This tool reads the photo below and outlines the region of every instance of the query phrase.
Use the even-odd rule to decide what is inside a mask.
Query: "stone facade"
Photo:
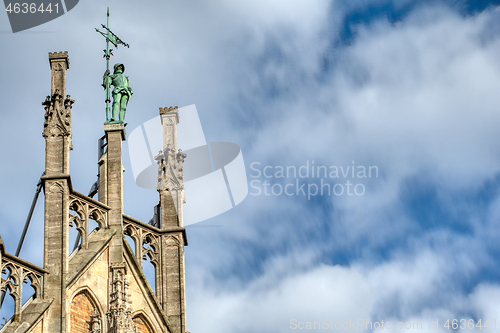
[[[74,190],[71,182],[69,153],[72,148],[72,133],[71,110],[74,102],[66,92],[66,72],[69,68],[68,52],[49,53],[49,60],[52,74],[51,93],[45,100],[45,120],[42,134],[46,141],[46,170],[42,180],[45,194],[44,267],[38,267],[6,252],[0,238],[0,259],[2,270],[10,273],[9,277],[1,280],[1,289],[10,293],[15,302],[15,315],[3,327],[0,332],[75,333],[186,333],[184,258],[184,247],[188,244],[182,220],[182,206],[184,198],[183,162],[186,155],[177,150],[176,129],[179,117],[177,108],[160,108],[164,131],[164,150],[156,157],[159,169],[159,213],[156,223],[148,224],[124,214],[123,191],[122,143],[125,139],[124,124],[104,124],[106,150],[99,160],[99,199],[95,200]],[[142,261],[147,257],[155,267],[155,291],[150,285],[142,269]],[[36,290],[35,297],[22,305],[22,282],[28,279]],[[70,253],[69,227],[75,227],[79,234],[80,242],[78,249]],[[124,236],[129,235],[136,243],[132,249]],[[88,224],[92,219],[99,227],[91,232]]]

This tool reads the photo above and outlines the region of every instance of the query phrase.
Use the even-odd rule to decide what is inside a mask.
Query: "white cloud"
[[[257,105],[256,114],[263,118],[258,127],[247,131],[257,135],[252,143],[251,157],[262,162],[301,165],[307,159],[316,158],[331,164],[349,164],[351,160],[362,161],[369,165],[378,165],[384,176],[370,183],[372,187],[363,198],[332,198],[335,209],[331,214],[331,228],[339,232],[331,236],[331,244],[323,244],[317,251],[341,248],[360,252],[371,260],[370,253],[388,241],[408,239],[423,246],[403,247],[404,259],[390,257],[368,274],[375,291],[378,313],[389,318],[395,313],[408,320],[443,318],[471,309],[464,305],[464,295],[446,287],[446,281],[460,289],[461,279],[474,278],[480,267],[486,267],[489,259],[481,247],[479,237],[450,237],[449,232],[411,235],[412,231],[423,231],[416,221],[402,207],[401,193],[408,179],[413,177],[436,187],[446,209],[459,214],[450,197],[458,191],[475,192],[498,173],[500,164],[497,147],[499,117],[496,106],[500,104],[496,87],[500,86],[499,62],[494,56],[500,47],[498,38],[485,42],[480,37],[496,14],[491,12],[478,17],[463,18],[447,10],[437,9],[430,15],[425,11],[416,13],[404,23],[394,27],[381,21],[374,30],[362,30],[359,38],[339,56],[335,70],[326,82],[314,84],[306,74],[305,85],[295,82],[289,92],[270,100],[249,89],[246,97]],[[288,87],[282,73],[289,75],[308,67],[287,47],[281,47],[285,61],[273,63],[262,75]],[[274,236],[274,243],[293,238],[296,229],[284,227],[289,219],[269,225],[267,231]],[[283,211],[299,209],[305,206],[298,198],[290,198],[288,202],[262,197],[260,211],[270,210],[264,202],[277,204],[275,209]],[[470,210],[472,221],[461,215],[461,222],[482,233],[480,225],[487,222]],[[256,233],[242,236],[235,230],[237,237],[252,239],[257,245],[270,246]],[[318,216],[310,206],[302,214],[305,225]],[[442,242],[443,247],[427,247],[434,241]],[[249,223],[256,215],[244,215]],[[446,299],[457,304],[445,307]],[[300,47],[308,47],[293,39]],[[312,77],[315,72],[303,71]],[[257,78],[253,84],[262,84]]]
[[[272,268],[244,289],[236,292],[230,292],[223,290],[217,292],[206,288],[195,288],[190,294],[191,298],[189,302],[189,316],[197,319],[192,321],[188,329],[193,331],[214,332],[286,332],[293,331],[294,325],[300,322],[320,322],[324,324],[323,320],[327,321],[327,325],[332,323],[355,321],[359,318],[368,318],[373,300],[373,292],[364,277],[353,269],[336,266],[331,266],[321,265],[312,269],[304,271],[298,271],[288,270],[288,275],[277,280]],[[363,328],[356,330],[362,332]]]
[[[500,294],[500,286],[497,284],[484,283],[480,283],[475,289],[473,293],[470,296],[470,301],[472,305],[476,310],[477,319],[482,319],[482,323],[484,326],[487,319],[492,326],[488,331],[494,331],[499,328],[499,323],[495,323],[498,325],[495,328],[493,325],[493,321],[498,319],[500,315],[500,305],[498,301]]]

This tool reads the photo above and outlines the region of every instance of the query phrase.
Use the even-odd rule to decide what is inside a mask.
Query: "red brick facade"
[[[91,329],[91,315],[93,315],[95,311],[95,307],[92,302],[89,295],[86,291],[82,291],[76,295],[73,299],[71,303],[70,310],[70,333],[88,333]],[[137,333],[153,333],[146,319],[144,319],[142,315],[140,315],[133,318],[134,325],[136,326],[138,330]]]
[[[133,318],[134,325],[138,328],[137,333],[153,333],[149,328],[149,326],[147,325],[145,320],[140,316]]]
[[[90,299],[86,291],[82,291],[76,295],[73,299],[71,303],[70,310],[70,331],[73,333],[88,333],[90,330],[91,315],[94,314],[95,308]]]

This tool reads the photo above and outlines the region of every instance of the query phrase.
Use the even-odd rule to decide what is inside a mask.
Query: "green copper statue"
[[[123,64],[115,64],[114,69],[114,74],[110,75],[109,66],[109,61],[112,54],[112,50],[109,46],[110,41],[116,48],[120,45],[125,45],[128,49],[129,45],[122,40],[109,29],[109,6],[107,12],[107,25],[100,24],[105,29],[105,33],[96,28],[96,31],[106,38],[106,49],[104,50],[104,58],[106,58],[106,71],[103,76],[103,86],[106,92],[106,97],[105,101],[106,105],[106,123],[123,123],[124,121],[125,113],[128,101],[132,94],[133,93],[129,83],[128,77],[123,74],[125,68]],[[114,86],[112,93],[113,100],[112,109],[112,115],[110,105],[111,100],[110,91],[110,85]]]
[[[122,123],[124,120],[127,105],[129,100],[133,93],[133,92],[130,86],[128,77],[124,75],[125,68],[123,64],[118,63],[114,65],[114,74],[110,75],[109,69],[108,71],[107,69],[103,76],[103,87],[113,85],[114,87],[112,91],[113,102],[112,105],[112,116],[109,108],[107,111],[107,122],[118,122]]]

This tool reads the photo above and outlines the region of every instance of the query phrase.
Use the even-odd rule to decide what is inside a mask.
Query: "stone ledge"
[[[122,142],[126,140],[125,123],[105,123],[104,126],[104,131],[106,132],[121,131],[122,138]]]
[[[179,233],[183,234],[184,246],[188,246],[188,244],[186,230],[184,227],[166,227],[162,229],[158,228],[126,214],[125,213],[122,215],[124,220],[126,220],[131,223],[134,223],[144,228],[146,228],[154,232],[159,235],[163,235],[173,233]]]
[[[22,317],[22,322],[15,322],[11,321],[6,323],[4,327],[0,331],[0,332],[5,333],[23,333],[28,331],[37,323],[44,313],[48,308],[53,301],[50,299],[34,299],[30,302],[29,300],[30,303],[23,306]]]
[[[7,258],[20,264],[30,268],[42,274],[49,274],[49,272],[43,268],[40,267],[28,261],[14,255],[7,252],[3,252],[2,255]]]
[[[70,193],[74,191],[73,190],[71,178],[70,174],[57,173],[49,175],[44,175],[40,178],[43,182],[44,187],[47,180],[55,180],[66,179],[67,181],[67,183]]]
[[[69,193],[79,198],[89,202],[108,211],[112,210],[111,209],[109,206],[101,202],[74,190]]]

